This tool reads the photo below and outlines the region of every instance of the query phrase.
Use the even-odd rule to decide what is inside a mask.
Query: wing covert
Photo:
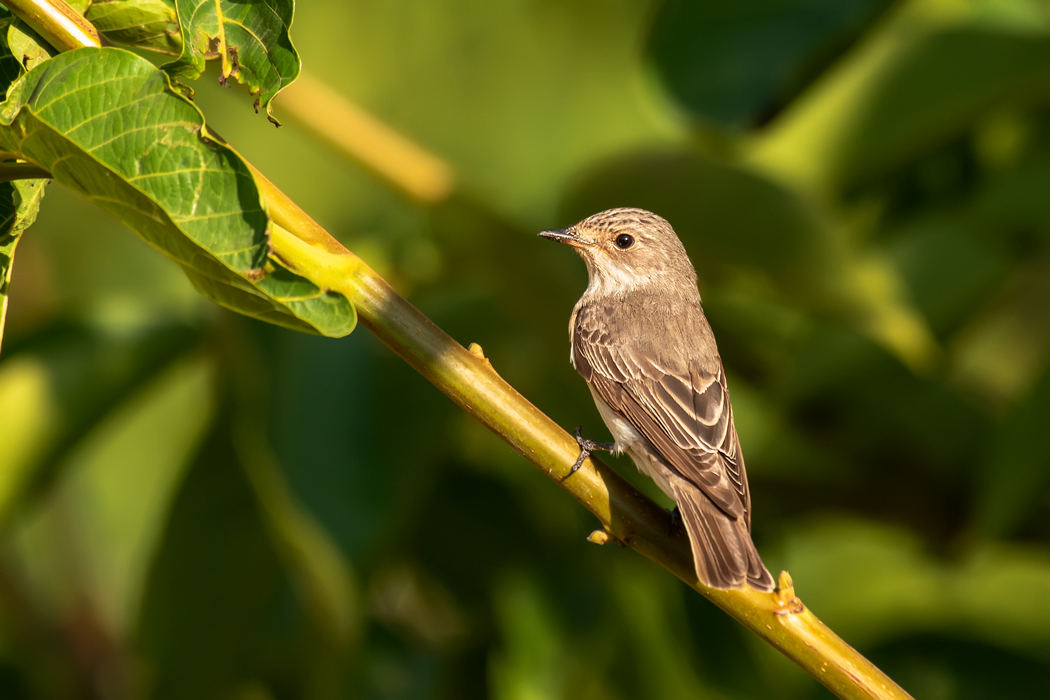
[[[667,363],[625,347],[615,347],[603,342],[606,338],[592,330],[585,335],[574,332],[572,350],[576,367],[609,406],[629,420],[679,475],[698,486],[721,510],[734,517],[744,516],[749,521],[749,497],[724,375],[719,363],[717,375],[692,368],[677,372]]]

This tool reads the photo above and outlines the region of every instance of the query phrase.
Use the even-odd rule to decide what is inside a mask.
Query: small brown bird
[[[589,284],[570,317],[571,361],[587,382],[598,409],[616,441],[609,445],[578,438],[582,451],[572,471],[576,471],[590,452],[599,448],[628,454],[641,472],[651,477],[676,504],[690,538],[698,580],[717,589],[741,588],[745,583],[758,590],[769,591],[775,586],[751,539],[749,490],[721,359],[710,327],[703,312],[694,269],[678,237],[666,220],[643,209],[617,208],[596,214],[567,229],[540,232],[541,236],[573,246],[587,264]]]

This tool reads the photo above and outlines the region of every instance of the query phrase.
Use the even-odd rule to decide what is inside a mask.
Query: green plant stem
[[[51,178],[51,175],[46,170],[32,163],[0,163],[0,182],[7,182],[15,180]]]
[[[263,202],[274,223],[271,234],[272,253],[291,269],[321,287],[345,294],[355,306],[362,324],[460,406],[481,421],[591,511],[603,525],[605,533],[660,564],[790,658],[839,697],[850,700],[867,698],[902,700],[911,696],[830,630],[795,597],[790,577],[782,572],[777,592],[761,593],[748,588],[729,591],[708,589],[697,582],[689,544],[681,527],[671,536],[669,514],[599,461],[590,458],[574,476],[567,474],[579,451],[575,439],[525,399],[498,375],[477,345],[466,350],[396,292],[388,283],[323,229],[257,170],[253,169]],[[44,33],[55,47],[66,48],[98,44],[76,43],[72,35],[55,36]],[[2,0],[7,6],[61,4],[18,0]],[[55,23],[50,31],[63,32],[65,25]],[[603,541],[602,535],[592,535],[592,541]]]

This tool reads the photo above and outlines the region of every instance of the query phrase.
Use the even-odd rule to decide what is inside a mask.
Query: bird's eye
[[[633,237],[627,234],[621,234],[615,239],[615,243],[617,247],[624,250],[630,248],[634,244],[635,240]]]

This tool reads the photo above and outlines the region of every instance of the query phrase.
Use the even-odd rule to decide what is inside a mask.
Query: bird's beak
[[[577,247],[583,247],[587,243],[570,233],[568,229],[556,229],[554,230],[541,231],[538,235],[545,238]]]

